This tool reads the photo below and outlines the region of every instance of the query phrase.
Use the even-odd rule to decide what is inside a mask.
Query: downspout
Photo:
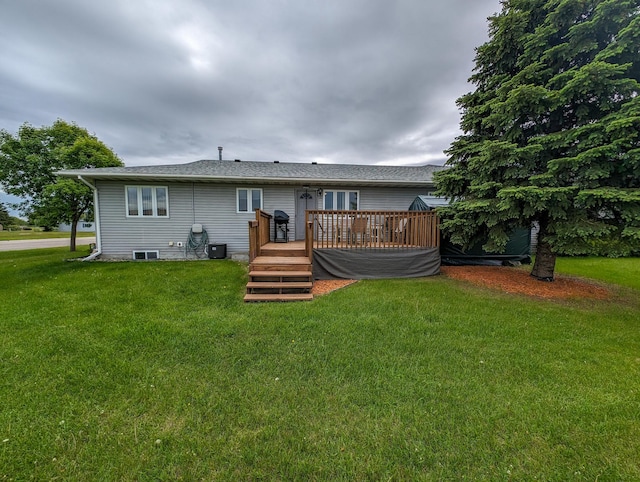
[[[101,237],[101,230],[99,212],[98,197],[98,193],[97,189],[94,185],[87,181],[80,175],[78,175],[78,180],[89,187],[92,190],[94,198],[94,214],[96,237],[96,250],[87,257],[82,260],[85,261],[90,261],[96,258],[102,254]]]

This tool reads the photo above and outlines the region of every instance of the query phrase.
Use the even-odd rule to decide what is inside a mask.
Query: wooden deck
[[[438,248],[440,238],[437,215],[433,212],[385,211],[346,211],[306,210],[305,231],[305,240],[274,244],[270,239],[272,215],[256,209],[256,219],[249,221],[249,254],[250,264],[249,281],[246,288],[245,301],[295,301],[312,299],[313,274],[312,269],[314,249],[338,249],[379,250],[381,256],[386,255],[381,250],[404,249]]]

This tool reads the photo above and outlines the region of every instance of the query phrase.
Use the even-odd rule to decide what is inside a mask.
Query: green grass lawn
[[[557,267],[561,273],[597,279],[610,283],[634,288],[640,291],[640,258],[620,258],[616,259],[602,258],[558,258]]]
[[[0,232],[0,241],[15,240],[49,239],[50,238],[70,238],[70,232],[49,231],[49,232],[29,230],[13,231],[8,231],[4,230]],[[78,232],[76,237],[91,237],[95,236],[95,232]]]
[[[364,281],[305,304],[242,304],[246,267],[231,261],[86,263],[64,261],[68,251],[57,249],[0,253],[0,480],[257,480],[640,480],[640,292],[635,285],[615,287],[613,300],[553,302],[506,295],[439,276],[421,279]],[[603,260],[593,272],[606,280],[624,270],[626,260]],[[589,258],[559,261],[560,270],[577,274],[591,273]]]

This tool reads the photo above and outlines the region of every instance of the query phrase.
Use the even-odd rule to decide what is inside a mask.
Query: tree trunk
[[[70,247],[70,251],[75,253],[76,249],[76,243],[77,227],[78,221],[77,219],[73,219],[71,225]]]
[[[530,275],[541,281],[553,282],[554,278],[554,274],[556,258],[556,254],[552,250],[546,239],[547,233],[547,219],[540,219],[540,229],[538,235],[537,251],[536,252],[534,265]]]
[[[539,239],[533,268],[530,275],[541,281],[546,281],[550,282],[554,280],[554,275],[556,256],[552,251],[548,243],[544,240]]]

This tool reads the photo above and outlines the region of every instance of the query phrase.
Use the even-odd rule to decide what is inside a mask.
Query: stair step
[[[256,263],[252,262],[250,265],[250,270],[253,271],[312,271],[312,266],[310,262],[304,263],[279,263],[275,262],[269,263]]]
[[[257,256],[251,263],[251,267],[260,267],[265,266],[265,267],[277,265],[278,266],[310,266],[311,262],[309,258],[305,256]]]
[[[294,282],[288,281],[284,282],[272,281],[263,281],[259,282],[253,281],[247,282],[247,288],[252,289],[263,289],[261,288],[270,289],[311,289],[313,285],[312,281],[298,282]]]
[[[282,302],[287,301],[308,301],[313,300],[313,295],[310,293],[297,293],[293,294],[247,294],[243,297],[245,302],[271,302],[278,301]]]
[[[261,264],[270,263],[308,263],[310,259],[306,256],[257,256],[253,261],[253,263],[263,263]]]
[[[311,270],[251,270],[248,275],[252,278],[262,278],[269,277],[267,278],[286,277],[305,277],[309,279],[313,276]]]
[[[261,256],[276,257],[306,257],[306,252],[304,248],[298,249],[285,249],[274,247],[270,247],[268,248],[262,247],[261,252]]]
[[[283,272],[287,271],[304,272],[311,272],[311,265],[261,265],[255,266],[251,265],[250,267],[251,271],[256,272],[267,272],[272,271]]]
[[[250,264],[249,281],[246,287],[247,293],[244,298],[245,302],[311,301],[314,297],[310,292],[313,286],[312,262],[306,254],[304,243],[299,242],[294,245],[290,243],[279,244],[270,243],[261,248],[261,255],[252,260]]]

